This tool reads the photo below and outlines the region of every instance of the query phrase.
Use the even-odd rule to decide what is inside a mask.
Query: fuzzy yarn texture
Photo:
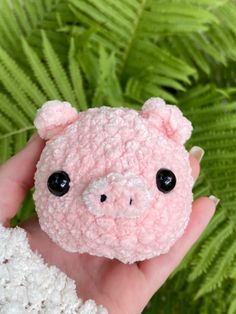
[[[23,229],[18,227],[14,228],[6,228],[0,225],[0,314],[67,314],[108,314],[107,310],[101,306],[97,306],[93,300],[89,300],[84,303],[77,297],[75,284],[73,280],[68,277],[55,266],[47,266],[40,255],[34,252],[30,249],[26,233]]]
[[[189,155],[184,146],[185,142],[190,138],[192,130],[191,122],[187,120],[176,106],[166,104],[161,98],[150,98],[143,106],[140,112],[126,108],[112,108],[106,107],[94,108],[75,114],[74,108],[69,108],[67,103],[57,101],[47,103],[38,111],[35,123],[39,133],[47,142],[37,166],[35,177],[35,189],[34,198],[41,228],[47,233],[54,242],[69,252],[87,253],[112,259],[116,258],[125,263],[131,263],[144,260],[168,252],[170,248],[182,235],[188,223],[191,211],[193,198],[192,191],[193,181],[189,159]],[[49,190],[47,184],[49,176],[56,171],[63,171],[67,173],[70,179],[68,192],[62,196],[53,195]],[[171,170],[176,175],[176,186],[168,193],[164,193],[157,188],[156,179],[157,171],[163,168]]]

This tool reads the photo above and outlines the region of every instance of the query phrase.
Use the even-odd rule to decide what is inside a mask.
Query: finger
[[[0,187],[1,185],[0,194],[0,224],[8,225],[11,218],[15,215],[21,204],[25,196],[27,191],[33,186],[33,181],[34,175],[36,168],[36,164],[40,156],[42,150],[44,146],[44,142],[36,133],[28,143],[26,147],[0,167]]]
[[[200,171],[200,165],[196,158],[194,156],[190,155],[189,154],[190,167],[191,165],[192,172],[192,176],[194,180],[194,182],[196,181],[199,175]]]
[[[200,171],[200,165],[201,159],[202,159],[204,155],[204,151],[201,147],[195,146],[194,147],[193,146],[189,152],[189,159],[192,171],[192,175],[194,179],[194,181],[196,181],[199,175]]]
[[[193,208],[192,212],[188,226],[185,231],[184,235],[180,238],[167,254],[164,254],[146,261],[140,263],[139,267],[145,276],[148,282],[148,286],[152,294],[164,283],[170,274],[177,266],[194,243],[199,237],[207,225],[214,214],[217,203],[213,200],[207,197],[202,197],[193,202]]]

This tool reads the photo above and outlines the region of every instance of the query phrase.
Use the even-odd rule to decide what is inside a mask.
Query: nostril
[[[129,204],[132,205],[133,199],[131,197],[130,200]]]
[[[105,194],[102,194],[100,198],[101,203],[102,202],[106,201],[107,197]]]

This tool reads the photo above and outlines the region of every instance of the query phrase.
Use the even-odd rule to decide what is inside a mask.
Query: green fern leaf
[[[210,270],[205,279],[203,284],[200,289],[196,295],[196,299],[207,293],[215,289],[220,286],[223,280],[230,274],[230,270],[232,266],[234,258],[236,254],[236,242],[231,239],[229,247],[225,250],[224,250],[222,255],[221,256],[216,262],[216,264],[214,268]]]
[[[30,97],[33,102],[33,105],[40,105],[46,101],[46,97],[43,94],[38,88],[24,72],[14,61],[4,50],[0,48],[0,62],[4,65],[6,69],[26,95]]]
[[[69,82],[69,81],[68,77],[59,60],[58,57],[52,47],[44,32],[42,33],[43,41],[43,46],[45,58],[51,74],[58,88],[61,91],[63,98],[75,105],[76,102],[74,92]]]
[[[11,139],[7,138],[2,138],[0,141],[0,152],[1,150],[0,159],[0,165],[9,158],[12,154],[11,143]]]
[[[0,111],[10,120],[11,120],[14,126],[14,127],[19,128],[29,125],[29,121],[23,113],[19,107],[21,107],[17,105],[5,95],[0,93],[0,104],[1,102]]]
[[[116,76],[115,69],[115,63],[114,54],[108,56],[104,49],[101,47],[100,51],[99,66],[99,76],[96,90],[95,91],[92,102],[92,106],[99,106],[105,103],[116,106],[120,106],[122,103],[122,98],[120,86]]]
[[[0,132],[3,133],[3,134],[11,131],[13,127],[12,122],[1,113],[3,112],[0,112],[0,122],[1,120],[0,128]]]
[[[70,76],[72,84],[75,94],[77,100],[79,104],[79,108],[82,110],[86,110],[88,108],[87,103],[86,95],[83,84],[82,76],[78,62],[76,62],[74,41],[72,39],[71,41],[69,55],[69,66]]]
[[[40,60],[38,56],[25,40],[22,41],[23,47],[25,54],[37,80],[42,89],[49,99],[59,99],[62,97],[60,93],[56,87],[53,81],[49,75],[47,70],[45,66]]]
[[[35,111],[37,111],[33,108],[32,103],[24,92],[18,85],[13,76],[9,74],[5,67],[0,63],[0,80],[4,86],[6,90],[12,97],[15,101],[16,103],[20,104],[19,106],[23,112],[24,112],[30,122],[31,121],[35,115]]]
[[[224,225],[220,227],[220,231],[216,234],[215,234],[210,238],[201,246],[201,250],[199,254],[199,257],[195,259],[193,263],[194,267],[189,277],[189,280],[192,281],[204,273],[206,273],[207,270],[212,263],[214,258],[221,249],[222,246],[224,246],[224,243],[227,238],[233,234],[234,228],[233,224],[228,223],[227,225]]]

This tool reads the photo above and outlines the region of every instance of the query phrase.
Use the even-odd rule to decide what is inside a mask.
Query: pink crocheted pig
[[[85,112],[78,112],[67,102],[49,101],[39,110],[35,122],[39,135],[47,142],[37,166],[34,197],[41,227],[50,237],[55,242],[67,251],[84,253],[111,258],[116,258],[125,263],[131,263],[144,260],[167,252],[170,248],[183,233],[188,223],[191,211],[193,182],[188,153],[183,145],[191,137],[192,125],[175,105],[167,105],[161,98],[150,98],[143,106],[140,112],[125,108],[114,108],[104,107],[89,109]]]

